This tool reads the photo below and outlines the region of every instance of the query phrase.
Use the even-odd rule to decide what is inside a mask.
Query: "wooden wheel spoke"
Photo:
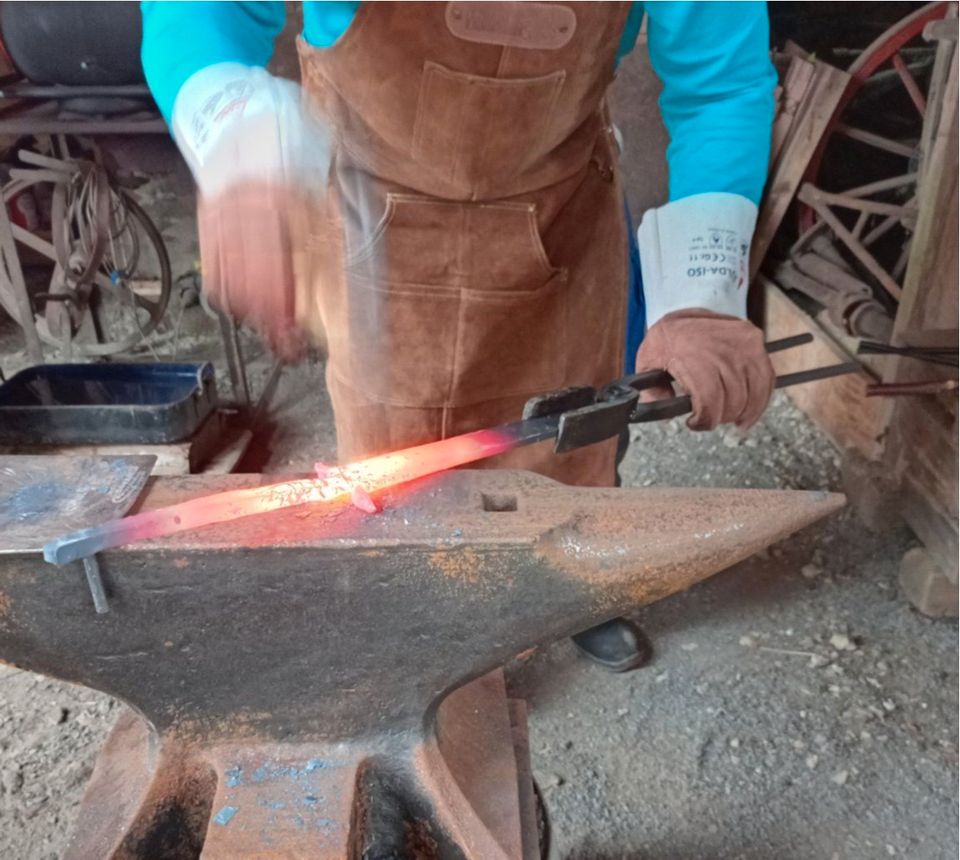
[[[915,147],[890,139],[878,134],[843,123],[837,123],[834,130],[835,132],[851,139],[890,153],[908,158],[914,157],[917,151]]]
[[[886,218],[876,227],[861,239],[862,245],[867,246],[872,244],[888,232],[899,223],[900,218],[895,216],[891,216]]]
[[[925,116],[926,108],[926,99],[920,88],[898,50],[892,57],[892,63],[912,102],[919,113],[921,119]]]
[[[905,242],[901,251],[900,255],[891,272],[893,278],[899,282],[902,278],[905,272],[909,260],[912,238],[911,236]]]

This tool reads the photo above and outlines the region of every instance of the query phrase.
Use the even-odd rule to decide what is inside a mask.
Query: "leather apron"
[[[575,384],[603,385],[620,374],[623,364],[628,250],[615,144],[604,101],[630,3],[363,3],[346,33],[329,49],[315,49],[300,41],[303,84],[310,109],[319,112],[334,136],[328,205],[303,217],[298,242],[298,315],[309,328],[323,327],[328,345],[327,382],[334,406],[340,462],[519,419],[524,402],[534,394]],[[616,440],[557,456],[548,443],[516,450],[478,466],[530,469],[569,483],[604,486],[614,483]]]

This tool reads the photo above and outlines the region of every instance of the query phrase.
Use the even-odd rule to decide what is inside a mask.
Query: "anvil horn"
[[[463,687],[533,645],[550,641],[688,587],[841,507],[842,496],[812,492],[681,489],[591,489],[567,487],[529,473],[460,470],[384,494],[381,513],[369,516],[352,507],[307,507],[250,518],[104,553],[99,562],[111,612],[94,615],[80,572],[46,566],[31,545],[0,555],[0,657],[25,668],[105,691],[125,700],[145,719],[125,718],[100,758],[71,856],[146,857],[175,819],[189,855],[202,844],[204,857],[276,856],[357,857],[373,843],[387,857],[392,838],[432,845],[435,857],[535,857],[522,824],[523,797],[498,794],[505,768],[518,767],[509,742],[511,715],[495,678]],[[253,482],[249,476],[199,477],[154,481],[140,510]],[[474,726],[468,715],[482,712],[476,697],[492,703],[487,718]],[[123,801],[99,803],[108,785]],[[501,762],[496,780],[483,766]]]

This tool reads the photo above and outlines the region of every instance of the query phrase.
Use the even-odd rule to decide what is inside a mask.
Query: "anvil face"
[[[508,705],[494,670],[525,649],[574,632],[694,584],[840,507],[843,498],[816,492],[572,488],[523,472],[458,471],[392,491],[382,498],[383,513],[369,516],[351,507],[309,506],[246,519],[104,553],[99,563],[112,611],[95,616],[79,570],[51,568],[36,550],[51,533],[25,538],[0,558],[0,656],[18,666],[109,692],[132,705],[143,718],[123,720],[97,768],[71,857],[148,857],[165,833],[180,832],[174,856],[243,857],[461,856],[483,858],[536,856],[522,810],[528,802],[511,732],[521,721]],[[258,482],[257,475],[158,479],[148,486],[140,510]]]

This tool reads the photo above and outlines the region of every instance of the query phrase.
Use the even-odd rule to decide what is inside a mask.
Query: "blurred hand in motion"
[[[180,89],[173,110],[173,128],[176,141],[190,167],[198,187],[198,224],[204,289],[217,307],[256,328],[273,351],[282,359],[293,362],[302,355],[306,340],[297,325],[295,302],[294,229],[310,199],[324,194],[330,159],[329,138],[325,128],[303,108],[300,86],[267,73],[266,69],[225,62],[196,72]]]

